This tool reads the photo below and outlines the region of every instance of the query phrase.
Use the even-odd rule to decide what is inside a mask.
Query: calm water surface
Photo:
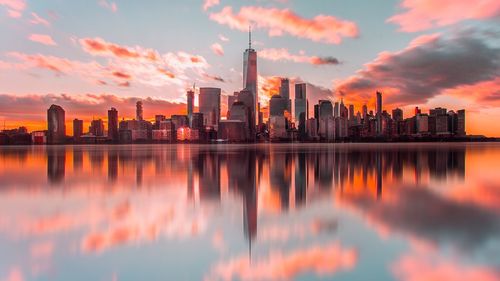
[[[0,280],[323,280],[500,280],[500,144],[390,144],[378,145],[284,144],[280,145],[171,145],[0,147]]]

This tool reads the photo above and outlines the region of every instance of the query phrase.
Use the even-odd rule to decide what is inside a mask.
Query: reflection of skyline
[[[439,252],[446,247],[473,253],[492,252],[497,248],[488,241],[497,241],[500,225],[494,204],[496,186],[474,186],[468,189],[470,179],[478,179],[478,172],[487,166],[479,156],[484,154],[464,146],[438,147],[419,147],[407,149],[331,146],[233,146],[222,150],[207,146],[139,146],[135,146],[128,150],[116,149],[89,149],[85,146],[77,147],[50,147],[29,152],[19,149],[0,152],[0,165],[26,167],[35,176],[40,174],[56,187],[43,192],[47,198],[60,192],[64,194],[54,206],[54,212],[31,218],[28,229],[50,231],[50,224],[57,228],[57,235],[84,225],[84,236],[78,238],[85,252],[101,252],[136,244],[152,243],[178,232],[192,239],[211,237],[212,230],[219,234],[217,240],[221,269],[240,261],[251,272],[258,267],[271,269],[284,263],[295,264],[294,258],[306,253],[316,258],[336,256],[323,254],[332,239],[339,239],[342,251],[360,248],[363,256],[363,246],[346,243],[344,235],[352,223],[360,223],[385,237],[403,237],[414,247],[414,242],[435,245]],[[222,253],[242,248],[234,243],[244,238],[251,250],[230,258]],[[281,259],[262,251],[270,244],[286,256]],[[16,186],[28,186],[29,179],[20,178]],[[10,186],[5,173],[0,175],[8,191]],[[88,200],[98,194],[104,201]],[[97,206],[104,209],[104,213],[94,211]],[[87,205],[86,209],[73,213],[79,208]],[[355,216],[344,217],[344,211]],[[325,232],[333,226],[336,232]],[[393,265],[402,265],[394,260]]]

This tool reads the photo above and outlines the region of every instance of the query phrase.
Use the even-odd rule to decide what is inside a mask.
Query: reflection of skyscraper
[[[198,162],[197,166],[199,174],[199,192],[200,200],[214,200],[219,201],[221,193],[221,184],[220,165],[219,154],[215,153],[207,153],[199,154],[198,158]]]
[[[55,184],[62,182],[64,178],[65,174],[65,167],[66,153],[65,149],[60,149],[56,148],[54,149],[48,149],[46,153],[47,153],[47,173],[48,179],[50,183]]]
[[[111,183],[112,182],[116,181],[118,173],[118,154],[116,150],[109,150],[108,153],[108,179]]]
[[[47,144],[61,144],[65,142],[66,133],[65,120],[65,112],[63,108],[57,105],[52,104],[47,112],[48,129],[47,134]]]
[[[257,199],[256,158],[256,151],[244,150],[232,154],[228,154],[227,159],[228,179],[230,188],[232,188],[243,196],[243,216],[245,237],[249,240],[250,246],[252,240],[257,236]]]
[[[118,141],[118,111],[114,108],[110,108],[112,109],[108,110],[108,137],[111,141],[115,142]]]
[[[306,154],[299,152],[297,156],[297,160],[295,168],[295,198],[296,206],[302,205],[306,202],[307,182],[307,169]]]
[[[252,48],[251,41],[251,31],[249,31],[249,48],[245,51],[244,55],[243,74],[243,85],[244,89],[251,91],[253,95],[254,99],[254,105],[252,109],[252,114],[255,118],[257,116],[256,114],[258,99],[257,73],[257,52]]]
[[[280,201],[282,209],[285,210],[289,209],[291,178],[292,173],[291,170],[291,154],[289,153],[284,154],[276,153],[271,160],[270,165],[271,166],[270,173],[270,184],[272,189],[276,190],[279,194]]]
[[[199,103],[199,112],[203,114],[204,121],[204,125],[207,126],[217,127],[219,123],[220,117],[221,88],[200,88]]]

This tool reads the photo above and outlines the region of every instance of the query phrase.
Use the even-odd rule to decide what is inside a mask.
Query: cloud
[[[290,61],[298,63],[308,63],[314,65],[337,65],[341,63],[335,57],[330,57],[307,56],[303,54],[298,55],[290,54],[288,50],[284,48],[278,49],[274,49],[270,48],[272,49],[267,49],[261,50],[258,54],[261,58],[273,61]]]
[[[381,52],[375,60],[364,65],[364,68],[352,76],[334,83],[338,92],[347,95],[351,99],[365,102],[372,97],[375,91],[380,90],[384,92],[384,99],[388,104],[399,105],[405,105],[426,102],[430,99],[456,87],[471,85],[496,79],[500,70],[500,49],[491,44],[492,36],[488,37],[475,31],[458,32],[452,36],[445,36],[438,34],[420,36],[411,42],[408,47],[398,52]]]
[[[207,74],[205,72],[204,77],[210,80],[213,80],[219,82],[223,82],[224,84],[225,80],[221,77],[216,75],[213,75]]]
[[[98,4],[102,7],[108,9],[114,13],[116,13],[118,9],[118,7],[116,3],[114,2],[109,2],[106,0],[99,0]]]
[[[228,38],[221,34],[219,34],[219,40],[221,40],[223,42],[229,42],[230,41],[229,38]]]
[[[204,0],[203,9],[205,11],[206,11],[212,7],[216,6],[220,4],[220,0]]]
[[[57,45],[55,41],[53,40],[51,36],[43,34],[32,34],[29,36],[29,40],[42,44],[50,46],[55,46]]]
[[[37,14],[33,12],[31,13],[32,17],[32,20],[31,18],[30,23],[37,25],[39,24],[47,26],[47,27],[50,26],[50,22],[47,20],[41,17]]]
[[[318,42],[333,44],[340,44],[344,37],[354,37],[358,36],[358,26],[353,22],[339,19],[333,16],[319,15],[311,19],[304,18],[287,9],[268,8],[249,6],[242,7],[237,14],[233,13],[232,7],[226,6],[219,12],[210,14],[210,19],[220,24],[229,26],[230,28],[242,31],[247,31],[249,26],[260,29],[267,30],[269,36],[282,36],[285,34]]]
[[[438,1],[428,0],[403,0],[400,5],[404,11],[391,17],[386,21],[399,25],[401,31],[408,32],[415,32],[454,24],[466,20],[478,20],[492,18],[500,15],[500,2],[496,0],[483,0],[479,1],[459,0],[442,0]]]
[[[169,86],[169,90],[174,99],[184,97],[185,87],[192,84],[193,79],[201,79],[209,66],[204,57],[180,51],[161,54],[156,50],[145,48],[139,46],[131,47],[108,42],[100,38],[83,38],[78,41],[85,52],[97,58],[87,62],[39,54],[26,54],[18,52],[11,52],[6,55],[19,61],[15,63],[9,62],[0,62],[0,67],[4,69],[12,68],[21,69],[37,68],[52,71],[58,76],[67,75],[74,75],[95,85],[96,81],[102,81],[98,84],[129,86],[134,84],[156,88]],[[96,61],[98,57],[107,58],[102,64]],[[116,74],[116,72],[126,73],[129,77],[124,77]],[[122,79],[128,79],[130,83],[125,83]]]
[[[320,276],[332,275],[339,271],[345,271],[352,270],[356,265],[358,258],[358,254],[356,250],[343,248],[337,243],[333,243],[328,245],[311,247],[294,251],[289,253],[275,252],[277,251],[270,252],[268,256],[262,259],[256,258],[252,261],[248,261],[248,256],[244,255],[225,262],[217,263],[212,269],[209,275],[205,277],[205,280],[289,280],[295,279],[298,275],[306,273],[313,273]]]
[[[224,50],[222,46],[219,43],[215,43],[211,45],[211,49],[213,52],[215,54],[219,56],[223,56],[224,54]]]
[[[113,107],[117,108],[121,117],[135,117],[135,102],[142,99],[146,116],[153,117],[156,113],[161,113],[167,115],[177,114],[185,111],[185,104],[172,102],[166,100],[147,97],[123,97],[112,94],[90,94],[62,93],[60,94],[32,94],[22,95],[0,94],[0,111],[5,118],[14,121],[25,121],[28,123],[35,123],[42,128],[46,127],[46,109],[52,104],[59,104],[65,109],[67,122],[76,117],[88,120],[95,116],[106,116],[106,109]]]
[[[426,256],[419,254],[421,255],[406,255],[400,258],[391,268],[397,280],[412,281],[445,280],[454,280],[461,281],[472,280],[491,281],[498,280],[500,273],[493,269],[483,266],[460,264],[451,260],[438,259]]]
[[[25,0],[0,0],[0,5],[6,7],[8,12],[8,15],[13,18],[17,18],[21,17],[23,12],[26,8],[27,7],[26,2]]]

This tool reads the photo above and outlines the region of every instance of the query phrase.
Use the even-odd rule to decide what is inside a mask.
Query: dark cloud
[[[440,94],[445,90],[461,86],[474,84],[495,79],[500,74],[500,49],[492,44],[490,36],[486,36],[484,32],[476,32],[470,29],[466,32],[460,32],[450,37],[439,35],[428,35],[417,38],[405,49],[399,52],[392,53],[386,52],[382,53],[373,61],[369,63],[355,75],[337,84],[337,90],[359,99],[367,99],[377,90],[385,91],[387,103],[404,104],[424,103],[429,99]]]
[[[315,65],[336,65],[340,64],[340,62],[337,58],[329,56],[327,57],[312,57],[311,59],[311,63]]]
[[[204,76],[205,78],[219,82],[225,83],[225,80],[221,77],[220,76],[207,74],[205,72]]]

